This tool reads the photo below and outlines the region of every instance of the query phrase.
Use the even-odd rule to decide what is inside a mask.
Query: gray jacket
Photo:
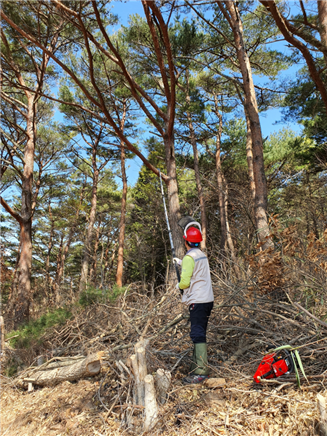
[[[214,297],[213,293],[211,280],[210,271],[208,260],[204,253],[198,248],[193,248],[187,252],[187,256],[191,256],[194,260],[195,263],[193,273],[191,279],[189,288],[184,289],[184,292],[182,297],[182,301],[188,305],[195,303],[206,303],[214,301]]]

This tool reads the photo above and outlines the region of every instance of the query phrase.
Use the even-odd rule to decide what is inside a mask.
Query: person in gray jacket
[[[200,230],[194,227],[190,227],[184,230],[185,247],[188,251],[182,260],[174,257],[174,261],[183,266],[182,267],[181,281],[175,286],[182,291],[182,302],[188,305],[190,315],[191,327],[190,336],[194,346],[193,356],[190,374],[182,380],[186,384],[191,384],[200,383],[208,378],[206,332],[209,318],[213,305],[214,297],[212,287],[209,264],[206,256],[199,248],[199,244],[202,240],[202,235]]]

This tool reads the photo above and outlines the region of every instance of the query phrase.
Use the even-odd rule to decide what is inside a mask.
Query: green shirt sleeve
[[[182,261],[182,269],[181,280],[179,284],[179,288],[181,289],[185,289],[189,287],[195,264],[194,260],[191,256],[185,255]]]

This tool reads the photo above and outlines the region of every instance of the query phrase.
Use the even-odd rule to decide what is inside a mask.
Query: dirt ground
[[[224,386],[216,388],[183,386],[180,380],[174,378],[168,401],[161,409],[161,418],[156,427],[150,433],[154,435],[241,435],[282,436],[291,435],[306,436],[318,434],[314,431],[319,419],[316,397],[318,391],[323,392],[326,397],[327,391],[320,382],[298,388],[293,383],[258,387],[253,385],[252,380],[238,380],[228,377]],[[54,387],[35,388],[34,392],[29,393],[9,385],[2,387],[1,400],[1,434],[9,436],[57,436],[66,435],[77,436],[86,435],[109,436],[129,434],[128,430],[122,426],[122,415],[124,411],[124,404],[116,404],[110,414],[110,380],[106,380],[101,395],[102,404],[98,399],[99,386],[104,375],[74,383],[64,382]]]

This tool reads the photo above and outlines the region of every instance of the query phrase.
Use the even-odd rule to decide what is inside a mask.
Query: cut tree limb
[[[327,328],[327,323],[326,323],[318,318],[314,315],[304,308],[298,303],[296,302],[291,303],[300,310],[304,312],[307,315],[313,319],[322,326],[326,328]]]

